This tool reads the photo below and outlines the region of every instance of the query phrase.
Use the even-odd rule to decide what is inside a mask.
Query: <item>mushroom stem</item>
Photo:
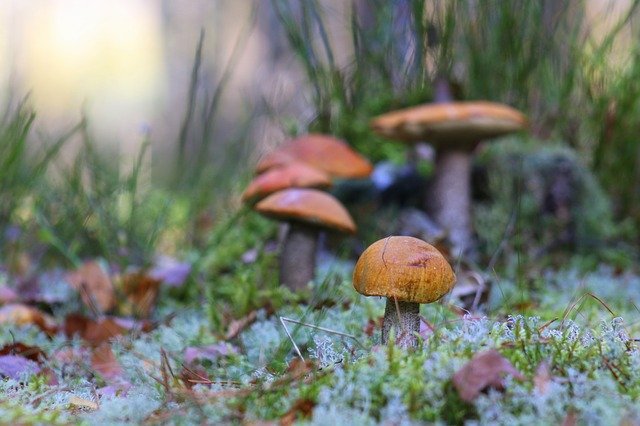
[[[437,153],[436,169],[430,198],[428,202],[432,207],[433,214],[437,223],[444,228],[448,235],[452,248],[452,256],[457,257],[469,252],[472,248],[471,203],[470,181],[471,177],[471,156],[469,152],[461,150],[442,150]]]
[[[419,330],[420,321],[419,316],[419,303],[398,301],[392,298],[387,298],[383,323],[382,332],[382,345],[387,343],[392,327],[395,331],[395,345],[402,348],[410,348],[417,347],[418,343],[417,334]]]
[[[316,250],[318,231],[315,227],[296,222],[291,222],[280,257],[280,281],[290,289],[294,291],[304,288],[308,282],[313,279],[314,275],[316,260]]]

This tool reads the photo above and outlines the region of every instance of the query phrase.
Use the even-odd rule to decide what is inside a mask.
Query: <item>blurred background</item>
[[[476,189],[476,230],[489,249],[499,244],[511,216],[514,189],[528,172],[534,179],[516,191],[518,201],[527,188],[548,184],[540,181],[547,162],[568,161],[585,190],[571,191],[581,200],[596,200],[593,215],[579,203],[570,207],[580,212],[572,244],[586,247],[622,234],[633,242],[640,219],[640,154],[638,132],[640,128],[640,54],[637,0],[518,1],[314,0],[233,1],[229,0],[176,2],[143,0],[0,0],[0,93],[4,106],[4,139],[24,142],[14,146],[26,160],[5,166],[5,192],[4,223],[26,224],[24,210],[39,212],[37,226],[49,244],[64,233],[74,211],[98,211],[96,203],[122,206],[144,204],[150,188],[173,191],[170,198],[204,223],[239,205],[239,195],[257,158],[289,137],[309,131],[327,132],[343,138],[369,159],[398,166],[406,162],[406,147],[372,134],[368,120],[387,111],[432,100],[431,83],[437,75],[447,76],[458,99],[484,99],[507,103],[527,113],[531,132],[516,142],[480,150],[476,166],[483,187]],[[114,248],[141,240],[155,249],[157,241],[133,235],[139,227],[130,225],[121,234],[105,231],[98,239],[114,234]],[[52,181],[38,184],[45,196],[32,196],[36,184],[17,185],[27,176],[53,176]],[[488,173],[496,165],[517,165],[498,176]],[[90,199],[96,193],[117,193],[118,200]],[[529,202],[541,206],[547,197],[544,189]],[[547,232],[537,223],[529,227],[537,239]],[[93,222],[80,213],[76,223],[83,227]],[[122,207],[110,222],[122,224]],[[537,206],[519,215],[535,218]],[[427,180],[430,172],[428,164],[419,170]],[[78,255],[85,243],[69,248]],[[156,199],[151,210],[164,210]]]
[[[377,19],[385,19],[390,31],[405,34],[394,42],[406,50],[400,54],[410,55],[415,48],[409,35],[414,1],[392,1],[387,7],[376,1],[356,0],[352,1],[330,0],[298,2],[241,2],[225,0],[177,2],[142,0],[124,1],[88,0],[84,1],[4,0],[0,3],[0,84],[15,95],[29,93],[30,103],[38,113],[37,125],[54,131],[64,129],[83,115],[89,119],[94,134],[101,143],[111,144],[128,153],[137,152],[142,139],[151,133],[154,149],[161,155],[170,155],[186,112],[195,53],[202,31],[204,35],[199,77],[196,90],[206,96],[225,86],[220,102],[224,106],[217,114],[216,139],[225,140],[249,120],[253,128],[249,138],[257,145],[277,143],[283,136],[282,124],[289,118],[294,126],[304,129],[314,117],[315,110],[311,93],[312,88],[296,58],[297,52],[289,44],[280,9],[291,18],[303,19],[302,9],[313,9],[311,26],[319,19],[325,28],[331,56],[317,55],[320,61],[331,60],[336,70],[347,70],[354,65],[355,49],[351,25],[356,18],[364,28],[373,26]],[[542,1],[544,25],[553,26],[558,19],[580,21],[596,42],[608,34],[630,7],[632,0],[581,0],[566,2]],[[424,3],[425,14],[445,14],[446,2]],[[621,46],[614,60],[625,61],[629,51],[628,43]],[[311,33],[313,48],[325,42],[314,28]],[[432,71],[438,65],[425,57],[425,66]],[[620,38],[631,37],[633,30],[631,24]],[[465,2],[472,14],[476,1]]]

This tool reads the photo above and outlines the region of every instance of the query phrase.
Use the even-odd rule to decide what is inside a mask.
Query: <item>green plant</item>
[[[99,151],[85,131],[84,141],[71,166],[67,168],[62,165],[58,181],[42,188],[35,202],[35,218],[40,228],[39,234],[42,241],[77,267],[80,258],[102,257],[123,267],[131,265],[148,266],[155,255],[156,244],[166,225],[172,197],[169,193],[141,187],[141,171],[147,143],[143,146],[130,173],[121,175],[119,158]]]
[[[20,218],[16,217],[16,213],[33,194],[33,190],[41,181],[52,162],[57,156],[61,148],[79,127],[74,128],[48,145],[43,142],[40,146],[32,147],[34,135],[32,131],[36,113],[28,107],[27,98],[13,109],[9,108],[2,115],[0,119],[0,201],[0,248],[4,246],[10,226],[23,227]]]

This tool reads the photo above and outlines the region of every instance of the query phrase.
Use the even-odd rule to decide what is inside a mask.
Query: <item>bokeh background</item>
[[[476,229],[491,251],[500,243],[502,230],[508,227],[513,203],[526,206],[510,188],[524,178],[521,194],[536,193],[535,187],[553,186],[539,177],[557,175],[556,159],[570,163],[575,185],[568,191],[576,230],[572,246],[624,236],[634,242],[640,219],[640,151],[637,134],[640,123],[640,52],[637,0],[514,1],[422,1],[414,0],[202,1],[0,0],[0,91],[7,124],[14,110],[36,114],[26,133],[27,152],[12,178],[18,183],[35,174],[30,156],[46,153],[46,175],[55,179],[34,185],[7,184],[5,216],[8,223],[35,223],[25,211],[39,211],[50,223],[39,222],[58,236],[71,231],[74,212],[78,226],[103,222],[123,223],[121,211],[109,220],[110,206],[129,196],[146,206],[140,195],[169,189],[157,199],[185,200],[181,215],[212,223],[241,204],[239,198],[258,157],[290,137],[311,131],[329,133],[344,139],[374,163],[389,162],[400,168],[409,156],[406,147],[373,134],[368,124],[371,118],[386,111],[432,101],[432,81],[439,75],[448,77],[457,99],[484,99],[506,103],[527,113],[531,127],[512,147],[479,153],[477,166],[487,171],[510,164],[504,158],[534,158],[529,172],[520,166],[485,175],[478,191],[488,193],[489,205],[476,205]],[[539,217],[549,191],[543,188],[531,201],[535,206],[518,217]],[[115,247],[146,238],[144,232],[134,236],[137,226],[127,225],[129,236],[114,240]],[[542,223],[523,223],[537,239],[549,232]],[[417,164],[423,180],[429,178],[431,164]],[[96,216],[96,203],[103,203],[105,216]],[[81,243],[73,250],[78,253],[95,243]],[[587,211],[582,203],[591,198],[594,208]],[[106,229],[98,240],[114,234]],[[153,200],[151,210],[163,210]],[[97,191],[106,196],[91,199]]]
[[[53,131],[64,129],[84,115],[89,119],[96,138],[102,143],[116,146],[125,153],[136,153],[144,136],[151,135],[154,155],[171,156],[186,112],[190,80],[200,33],[204,32],[201,67],[197,90],[202,93],[213,94],[221,83],[225,86],[215,132],[217,141],[228,140],[237,128],[250,122],[251,131],[247,136],[255,146],[274,145],[284,137],[283,122],[303,128],[311,122],[316,112],[310,94],[312,89],[289,42],[271,2],[226,0],[177,2],[144,0],[1,0],[0,9],[0,87],[10,88],[15,97],[29,93],[30,102],[38,113],[38,126]],[[333,0],[306,3],[315,5],[326,31],[337,69],[347,69],[353,64],[355,51],[350,26],[354,13],[366,25],[374,24],[377,2]],[[573,3],[575,19],[583,20],[596,41],[605,36],[628,9],[632,1],[587,0],[583,2],[546,2],[546,16],[551,24],[558,11]],[[410,19],[410,1],[392,1],[393,16],[388,17],[399,32]],[[433,2],[424,8],[444,9],[445,2]],[[293,14],[299,13],[300,6],[290,1]],[[406,36],[407,50],[413,48]],[[621,54],[628,52],[628,46],[623,46]],[[626,36],[631,37],[632,29],[628,27]]]

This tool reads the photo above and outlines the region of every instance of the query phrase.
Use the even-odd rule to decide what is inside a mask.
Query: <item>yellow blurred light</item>
[[[77,111],[86,100],[93,104],[105,103],[117,109],[122,108],[117,114],[127,113],[129,108],[150,107],[155,102],[163,83],[163,67],[159,11],[155,2],[142,0],[55,0],[46,2],[40,1],[26,11],[22,24],[22,42],[18,67],[26,89],[32,90],[33,101],[38,109],[72,109]]]

